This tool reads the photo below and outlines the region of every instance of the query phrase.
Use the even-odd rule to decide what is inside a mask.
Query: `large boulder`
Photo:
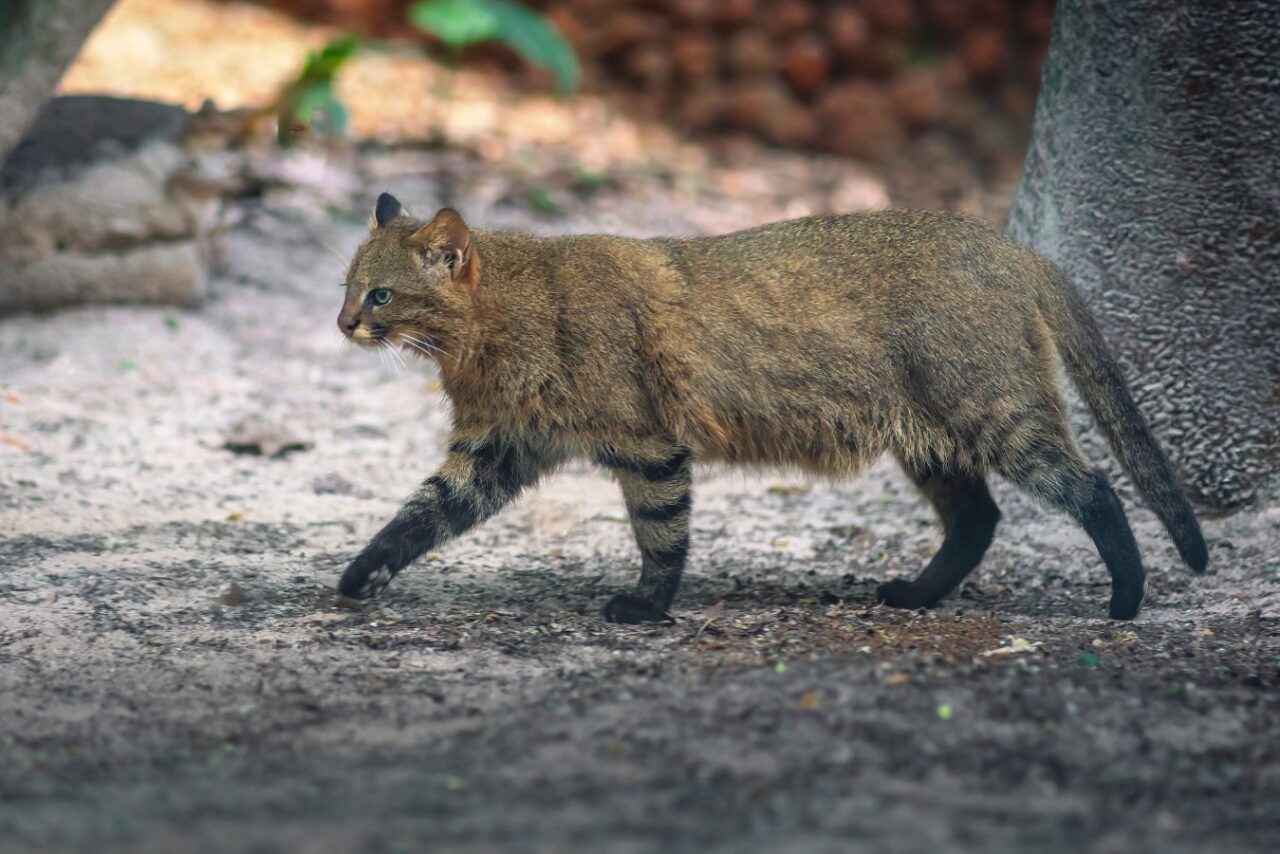
[[[183,305],[198,300],[204,292],[207,236],[222,186],[206,178],[200,159],[187,144],[192,117],[181,107],[142,101],[94,96],[55,98],[46,105],[28,133],[0,169],[0,311],[41,310],[79,302],[160,302]]]

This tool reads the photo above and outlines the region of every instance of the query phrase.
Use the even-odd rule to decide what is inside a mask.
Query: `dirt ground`
[[[448,195],[478,222],[550,231],[587,228],[604,216],[635,233],[695,230],[677,198],[605,187],[553,216],[484,189],[503,180],[452,152],[371,152],[341,169],[304,152],[283,161],[298,179],[240,207],[241,221],[223,239],[224,268],[199,309],[103,307],[0,320],[0,849],[172,851],[629,850],[1122,851],[1272,850],[1280,821],[1280,511],[1276,505],[1205,523],[1213,552],[1210,575],[1191,579],[1149,512],[1131,513],[1153,577],[1146,610],[1132,625],[1105,621],[1106,576],[1084,535],[1004,488],[996,492],[1006,516],[987,560],[959,596],[933,613],[901,613],[870,606],[875,581],[916,571],[938,542],[938,528],[902,477],[883,464],[853,483],[813,483],[784,473],[698,472],[693,557],[671,629],[606,626],[598,613],[607,596],[631,583],[638,565],[615,486],[588,466],[573,467],[476,532],[403,574],[384,598],[353,611],[336,605],[331,589],[345,562],[441,457],[448,410],[427,364],[392,371],[369,354],[340,347],[334,325],[343,255],[360,240],[364,205],[384,186],[423,206]],[[723,201],[727,220],[771,217],[779,212]],[[280,458],[228,452],[227,440],[258,445]]]
[[[888,851],[1272,851],[1280,828],[1280,502],[1204,524],[1212,551],[1209,575],[1191,578],[1152,515],[1124,494],[1151,574],[1146,609],[1133,624],[1106,621],[1107,576],[1083,533],[996,483],[1004,518],[989,556],[959,594],[932,613],[902,613],[871,606],[877,581],[918,571],[940,540],[938,526],[902,476],[883,463],[855,482],[816,482],[783,472],[697,471],[692,551],[673,627],[611,627],[598,614],[607,597],[633,583],[639,566],[616,487],[590,466],[572,466],[489,523],[403,573],[383,598],[350,610],[331,593],[344,564],[442,457],[448,412],[430,365],[397,367],[341,345],[335,327],[343,265],[376,192],[390,188],[418,212],[453,203],[476,224],[550,232],[595,229],[644,234],[725,230],[803,212],[901,200],[872,176],[840,162],[769,154],[709,170],[706,159],[660,173],[637,158],[613,175],[602,160],[586,171],[548,145],[477,152],[457,147],[365,149],[349,157],[279,156],[264,196],[236,205],[208,302],[196,308],[99,307],[0,319],[0,851]],[[599,130],[643,153],[645,136],[598,113]],[[227,451],[226,442],[260,447],[263,456]]]

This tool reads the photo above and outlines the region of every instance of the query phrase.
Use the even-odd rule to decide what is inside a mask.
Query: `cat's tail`
[[[1164,525],[1186,564],[1196,573],[1204,573],[1208,561],[1207,547],[1193,509],[1176,481],[1172,467],[1135,403],[1118,365],[1109,351],[1095,320],[1080,294],[1059,270],[1047,264],[1037,292],[1039,307],[1054,335],[1057,348],[1069,374],[1093,413],[1109,444],[1122,466]]]

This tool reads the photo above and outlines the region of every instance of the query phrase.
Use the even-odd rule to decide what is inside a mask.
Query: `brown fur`
[[[602,235],[552,237],[472,231],[449,209],[425,225],[380,199],[378,223],[351,263],[344,319],[359,322],[354,338],[410,346],[437,359],[460,433],[500,436],[551,466],[568,457],[612,454],[632,463],[660,463],[684,448],[698,461],[797,466],[814,473],[846,477],[889,452],[919,481],[932,473],[974,479],[994,470],[1087,523],[1088,508],[1107,503],[1070,435],[1056,382],[1055,347],[1063,347],[1068,368],[1099,415],[1123,463],[1155,467],[1134,480],[1165,504],[1160,516],[1183,528],[1196,523],[1076,293],[1046,260],[982,224],[948,213],[901,211],[810,217],[718,237],[644,240]],[[365,296],[377,287],[394,291],[387,306],[371,306]],[[1199,529],[1174,535],[1194,553]],[[645,491],[634,484],[628,506]],[[1183,550],[1192,566],[1204,561]]]

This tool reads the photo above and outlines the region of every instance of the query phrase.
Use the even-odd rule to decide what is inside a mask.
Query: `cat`
[[[353,599],[375,595],[414,559],[483,521],[569,458],[588,458],[613,473],[621,487],[642,561],[638,585],[609,599],[603,616],[614,623],[666,622],[688,555],[693,461],[790,466],[843,478],[889,452],[942,518],[944,542],[918,578],[889,580],[875,594],[885,605],[911,609],[934,607],[978,565],[1001,517],[985,479],[993,471],[1074,520],[1091,536],[1111,577],[1110,617],[1131,620],[1141,608],[1146,576],[1124,509],[1105,476],[1086,461],[1068,429],[1053,356],[1056,350],[1129,475],[1163,522],[1189,568],[1203,573],[1209,556],[1198,522],[1080,296],[1049,261],[982,223],[949,213],[898,210],[802,218],[721,236],[689,239],[636,239],[603,235],[545,237],[471,230],[457,212],[446,208],[422,223],[386,192],[377,199],[369,235],[351,261],[338,326],[361,346],[403,346],[437,361],[455,415],[446,460],[347,567],[338,592]]]

